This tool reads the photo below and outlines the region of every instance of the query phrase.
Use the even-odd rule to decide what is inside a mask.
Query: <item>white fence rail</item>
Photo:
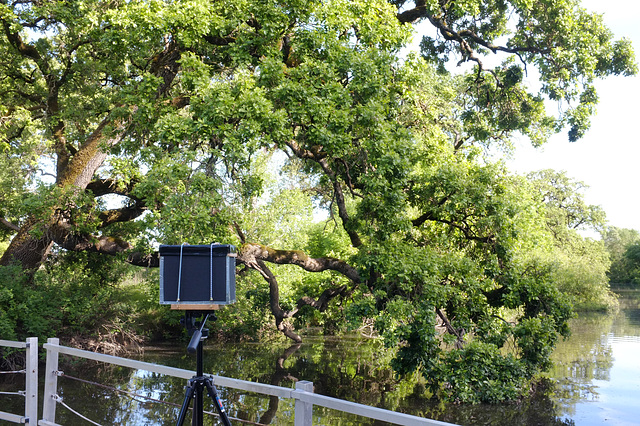
[[[24,349],[26,353],[25,368],[24,372],[25,376],[25,391],[18,393],[25,397],[24,415],[22,415],[0,411],[0,419],[15,423],[30,423],[34,424],[38,417],[38,340],[35,336],[23,342],[19,342],[6,340],[0,340],[0,346]]]
[[[289,398],[295,400],[295,426],[305,426],[312,425],[313,406],[319,406],[398,425],[417,426],[456,426],[449,423],[413,416],[316,394],[313,391],[313,383],[308,381],[298,381],[294,389],[218,376],[210,375],[215,384],[219,386],[281,398]],[[44,375],[45,380],[42,417],[38,424],[44,426],[58,426],[55,422],[56,406],[61,400],[57,393],[57,380],[60,373],[58,367],[59,354],[67,355],[149,372],[190,380],[196,373],[192,371],[82,350],[60,345],[58,338],[50,338],[43,346],[46,351],[46,365]],[[0,345],[27,348],[28,362],[27,387],[24,417],[0,412],[0,418],[20,423],[31,423],[30,419],[37,418],[37,339],[31,337],[26,343],[1,341]]]

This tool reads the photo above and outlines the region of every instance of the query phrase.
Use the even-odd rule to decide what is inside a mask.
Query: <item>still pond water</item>
[[[417,379],[397,381],[386,366],[388,361],[379,342],[355,336],[337,339],[308,335],[302,345],[262,344],[217,344],[211,341],[205,346],[204,366],[207,373],[293,388],[296,380],[312,380],[317,393],[462,425],[640,425],[640,291],[621,292],[621,309],[618,313],[584,315],[572,321],[572,337],[566,341],[561,342],[554,353],[555,368],[549,373],[554,385],[545,397],[541,392],[523,402],[497,405],[466,405],[446,406],[428,401],[423,397],[424,388]],[[63,368],[66,375],[99,383],[108,387],[80,382],[68,377],[59,378],[59,393],[69,406],[102,425],[153,425],[174,424],[184,397],[184,381],[150,374],[146,372],[91,363],[70,363]],[[232,418],[263,424],[293,424],[293,402],[221,388],[220,395],[234,425],[248,424]],[[195,359],[182,348],[150,348],[138,357],[145,361],[195,370]],[[339,425],[382,424],[368,423],[363,419],[314,406],[314,424]],[[56,422],[66,425],[89,425],[64,407],[58,406]],[[176,405],[155,402],[112,391],[109,386]],[[209,399],[205,395],[205,410],[214,411]],[[205,416],[205,424],[218,424],[212,416]],[[13,384],[0,382],[0,391]],[[185,423],[190,425],[190,416]]]

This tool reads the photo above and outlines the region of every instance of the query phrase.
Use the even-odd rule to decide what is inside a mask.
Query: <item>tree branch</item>
[[[430,14],[427,8],[425,0],[417,0],[414,8],[397,14],[397,19],[403,23],[413,23],[425,17],[435,27],[445,40],[457,42],[464,58],[459,62],[470,61],[475,61],[479,66],[480,70],[484,70],[483,64],[477,56],[470,43],[474,43],[488,49],[494,53],[501,52],[513,54],[517,55],[523,64],[527,65],[521,55],[522,53],[545,54],[549,54],[552,49],[533,46],[529,45],[525,46],[510,46],[496,45],[480,36],[471,29],[454,30],[452,26],[447,24],[447,16],[449,16],[447,5],[442,5],[440,11],[439,15]]]
[[[464,345],[464,329],[457,330],[452,326],[450,322],[444,314],[439,308],[436,308],[436,313],[441,319],[448,333],[449,333],[457,337],[455,344],[456,349],[461,349]]]
[[[108,148],[117,145],[124,137],[129,127],[130,119],[137,109],[137,106],[129,106],[129,116],[125,119],[115,119],[109,115],[104,118],[71,159],[68,163],[63,172],[58,175],[56,183],[61,186],[72,185],[84,190],[92,180],[96,170],[100,167],[108,155]],[[110,126],[111,128],[111,133],[107,135],[105,133]]]
[[[471,228],[467,223],[463,222],[462,221],[462,225],[452,220],[443,219],[432,217],[430,220],[441,223],[446,224],[462,232],[467,240],[477,241],[483,243],[491,243],[495,241],[495,237],[493,235],[485,236],[474,235]]]
[[[238,260],[253,268],[258,262],[265,261],[277,264],[291,264],[296,265],[310,272],[320,272],[326,270],[332,270],[340,273],[349,279],[354,283],[360,283],[360,278],[358,272],[355,268],[344,261],[333,258],[311,258],[302,251],[294,250],[278,250],[254,243],[246,243],[240,249],[238,255]]]
[[[416,0],[414,8],[403,12],[398,14],[397,15],[398,20],[403,23],[413,23],[427,15],[427,10],[426,5],[424,0]]]
[[[79,234],[71,232],[71,226],[67,224],[59,223],[50,228],[49,233],[53,241],[61,247],[67,250],[74,251],[84,251],[101,253],[111,255],[116,255],[132,248],[131,244],[118,238],[107,236],[95,236],[88,234]]]
[[[11,33],[10,23],[3,19],[2,21],[4,28],[5,33],[10,43],[17,49],[20,54],[33,60],[37,62],[41,62],[42,58],[40,54],[35,47],[24,42],[22,38],[19,33]]]
[[[0,217],[0,225],[1,225],[5,228],[12,231],[19,231],[20,229],[20,227],[16,225],[2,217]]]
[[[159,267],[160,263],[160,257],[158,252],[150,253],[144,253],[135,251],[129,254],[126,260],[130,265],[150,268],[154,268]]]
[[[103,196],[109,194],[115,194],[124,196],[135,199],[130,194],[134,187],[139,182],[134,179],[127,183],[114,179],[110,178],[108,179],[99,179],[91,181],[87,186],[86,189],[91,191],[95,197]]]
[[[297,303],[297,307],[301,308],[304,306],[310,306],[317,309],[321,312],[325,311],[328,306],[329,302],[334,298],[338,296],[346,296],[348,293],[346,284],[339,287],[329,288],[323,291],[323,292],[317,300],[312,298],[308,296],[304,296],[299,299]]]
[[[131,221],[141,216],[147,209],[143,202],[138,202],[131,206],[115,209],[107,210],[100,213],[99,218],[103,223],[99,226],[102,228],[114,223]]]
[[[298,299],[297,308],[290,311],[284,311],[279,304],[279,288],[276,277],[266,265],[265,261],[277,264],[293,264],[311,272],[320,272],[326,270],[334,270],[343,274],[355,283],[359,283],[360,279],[356,269],[341,260],[330,258],[310,258],[304,252],[295,250],[276,250],[257,244],[246,243],[239,249],[238,260],[247,266],[258,271],[269,284],[270,298],[270,308],[276,322],[277,329],[296,342],[302,342],[300,336],[296,334],[291,326],[283,320],[295,315],[301,307],[306,305],[311,306],[321,311],[325,310],[331,300],[339,295],[345,295],[348,291],[347,286],[326,289],[317,300],[306,296]]]
[[[163,51],[153,56],[151,60],[150,72],[156,76],[161,77],[163,81],[159,86],[156,93],[158,99],[167,94],[180,68],[181,51],[176,41],[167,39]]]
[[[436,220],[435,216],[433,212],[427,212],[412,221],[413,226],[417,227],[422,225],[428,220]],[[434,206],[440,207],[444,205],[455,193],[453,190],[452,192],[442,197]]]
[[[322,146],[313,146],[311,150],[302,149],[295,140],[291,140],[286,143],[292,150],[296,156],[302,159],[310,159],[316,162],[322,169],[325,174],[331,179],[339,215],[343,222],[343,226],[349,237],[353,246],[357,248],[363,244],[358,233],[351,228],[351,220],[346,207],[346,202],[340,182],[335,172],[330,166],[326,157],[326,153],[322,153]]]
[[[269,284],[270,306],[271,311],[275,319],[277,329],[285,335],[297,343],[301,343],[302,341],[301,337],[295,333],[292,326],[283,320],[291,317],[298,312],[297,308],[291,311],[284,311],[279,304],[279,286],[276,278],[269,268],[265,265],[263,261],[259,260],[252,267],[260,272],[261,274]]]

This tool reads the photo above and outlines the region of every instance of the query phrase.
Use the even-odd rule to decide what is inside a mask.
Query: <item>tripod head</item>
[[[185,311],[185,318],[181,321],[187,329],[189,335],[191,335],[191,339],[187,347],[187,352],[192,354],[195,353],[200,342],[209,336],[209,329],[204,328],[207,321],[211,316],[214,321],[217,319],[214,313],[210,312],[190,311]],[[204,319],[200,321],[196,320],[204,314]]]

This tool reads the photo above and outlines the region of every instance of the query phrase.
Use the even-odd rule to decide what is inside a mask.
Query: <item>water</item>
[[[572,338],[560,343],[554,354],[555,367],[548,373],[553,385],[550,392],[539,392],[521,402],[496,405],[465,405],[447,406],[424,399],[424,386],[414,378],[397,381],[387,366],[388,358],[378,341],[354,336],[331,338],[309,335],[301,346],[283,343],[255,344],[220,344],[210,341],[205,348],[205,372],[292,388],[297,380],[314,381],[315,392],[393,410],[464,425],[640,425],[640,291],[628,291],[622,294],[619,313],[585,315],[572,321]],[[99,383],[103,386],[81,382],[69,377],[59,378],[59,392],[69,406],[103,425],[135,425],[174,424],[184,397],[184,381],[129,369],[92,363],[68,362],[64,368],[65,374]],[[222,388],[220,394],[230,416],[264,424],[293,424],[293,402]],[[181,347],[148,348],[138,359],[194,370],[196,360]],[[314,424],[348,425],[366,424],[362,418],[314,407]],[[61,424],[88,425],[64,407],[58,406],[56,421]],[[4,410],[19,412],[22,406],[21,398],[0,396]],[[0,377],[0,391],[21,389],[22,379]],[[109,386],[173,404],[160,404],[113,391]],[[209,399],[205,396],[205,408],[214,411]],[[218,424],[211,418],[209,424]]]
[[[640,292],[636,291],[621,292],[621,309],[616,315],[587,315],[573,321],[571,326],[573,334],[569,340],[561,343],[554,353],[555,366],[551,374],[558,382],[558,389],[552,398],[558,406],[559,415],[573,420],[576,425],[616,425],[623,426],[640,424]]]

